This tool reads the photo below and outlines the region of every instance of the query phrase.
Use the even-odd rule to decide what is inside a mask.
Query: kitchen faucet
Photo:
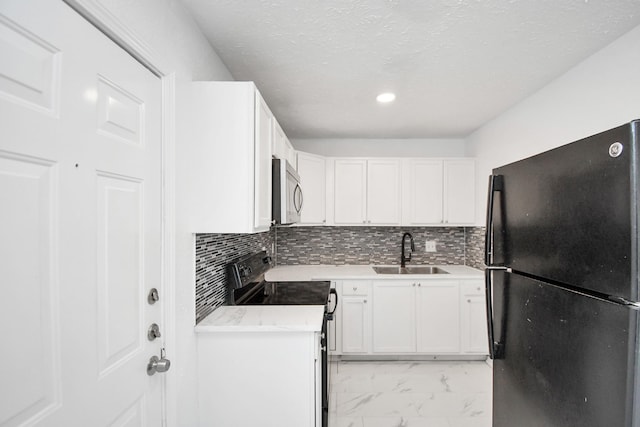
[[[415,248],[413,236],[409,232],[405,232],[403,235],[402,240],[401,247],[402,245],[401,252],[401,268],[405,268],[406,261],[410,261],[411,259],[412,252],[415,251]],[[408,257],[405,257],[405,241],[406,237],[410,237],[410,248],[411,252],[410,252]]]

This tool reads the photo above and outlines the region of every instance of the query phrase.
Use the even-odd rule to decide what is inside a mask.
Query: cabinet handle
[[[364,301],[363,299],[363,303],[367,303],[367,302],[366,298]]]
[[[471,300],[469,299],[466,300],[468,301],[466,302],[471,303]]]
[[[412,286],[415,287],[416,285],[416,283],[413,283]]]
[[[353,291],[357,291],[358,288],[357,287],[353,287]]]
[[[421,283],[418,283],[418,287],[421,287]]]

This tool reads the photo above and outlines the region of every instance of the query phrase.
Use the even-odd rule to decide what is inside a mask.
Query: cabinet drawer
[[[342,295],[349,296],[365,296],[369,294],[370,283],[363,281],[344,281],[342,285]]]
[[[468,283],[461,282],[461,287],[462,295],[485,295],[485,286],[484,282],[480,281]]]

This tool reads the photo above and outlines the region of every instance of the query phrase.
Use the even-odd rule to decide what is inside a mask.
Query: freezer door
[[[636,121],[626,125],[494,170],[493,175],[501,178],[493,193],[493,220],[487,230],[492,230],[493,250],[493,263],[549,280],[638,302],[638,210],[637,206],[638,192],[638,136],[640,122]]]
[[[569,291],[518,275],[495,270],[493,277],[494,340],[503,348],[494,360],[493,427],[599,427],[606,426],[629,427],[639,425],[640,420],[634,417],[634,385],[637,372],[636,359],[638,313],[635,309]]]

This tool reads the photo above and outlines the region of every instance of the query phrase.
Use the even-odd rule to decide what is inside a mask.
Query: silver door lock
[[[161,332],[160,334],[159,326],[155,323],[154,323],[149,327],[147,336],[149,341],[153,341],[157,338],[161,337]]]
[[[165,358],[165,352],[164,347],[161,351],[161,357],[153,356],[151,357],[147,366],[147,374],[150,376],[154,375],[157,371],[161,373],[169,370],[171,364],[170,360]]]
[[[156,288],[152,288],[149,293],[148,295],[148,299],[147,300],[150,305],[152,305],[159,300],[159,294],[157,289]]]

